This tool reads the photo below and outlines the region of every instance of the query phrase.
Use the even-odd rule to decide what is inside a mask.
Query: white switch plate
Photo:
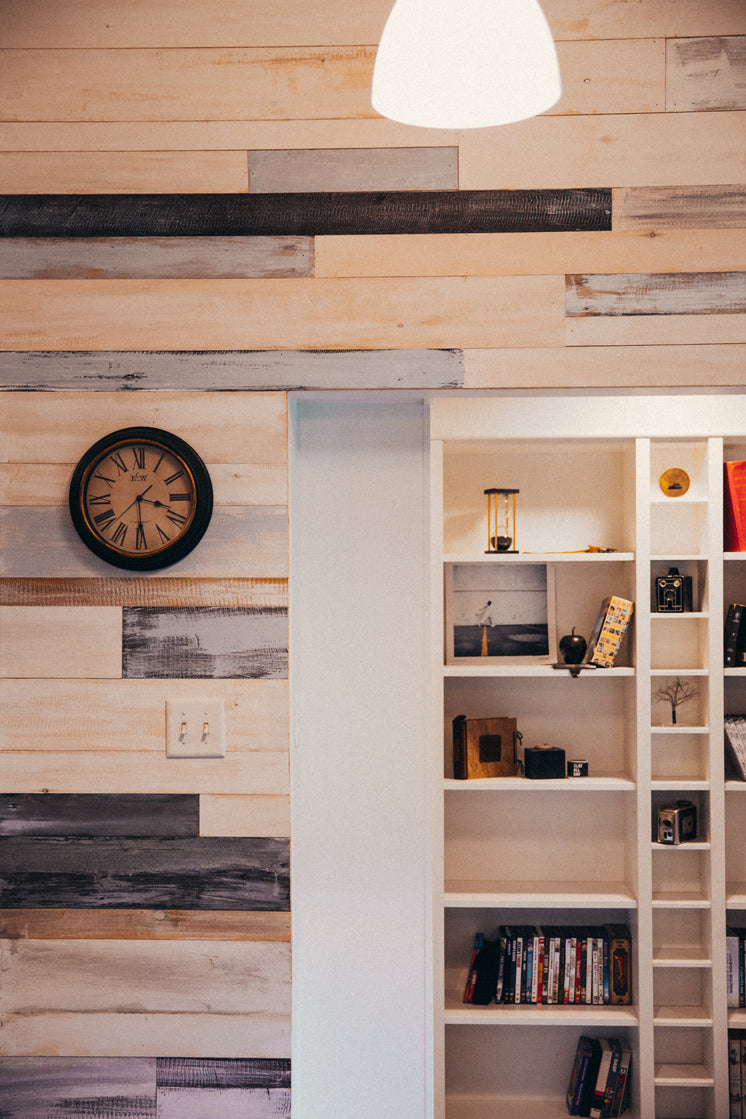
[[[166,700],[166,757],[183,758],[225,757],[225,726],[224,703],[222,699],[190,700]]]

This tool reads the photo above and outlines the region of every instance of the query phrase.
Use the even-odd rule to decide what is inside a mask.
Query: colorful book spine
[[[471,1003],[473,998],[474,988],[476,982],[477,972],[476,964],[479,952],[484,943],[484,936],[480,933],[476,933],[475,935],[468,975],[463,998],[463,1003]]]
[[[746,605],[738,603],[731,603],[728,607],[724,631],[724,666],[733,667],[739,663],[738,655],[741,650],[742,642],[741,631],[744,613]]]
[[[733,461],[724,463],[724,551],[746,551],[746,461]]]
[[[588,663],[594,664],[600,667],[612,667],[617,655],[624,635],[628,628],[634,609],[634,604],[629,600],[613,595],[604,600],[596,620],[589,644]]]

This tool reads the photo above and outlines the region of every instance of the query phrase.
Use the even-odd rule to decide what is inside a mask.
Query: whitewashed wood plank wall
[[[392,1],[223,0],[212,6],[192,0],[81,0],[73,6],[6,0],[0,30],[0,313],[2,609],[0,744],[3,760],[0,841],[20,875],[33,867],[44,842],[78,852],[97,815],[117,851],[136,796],[143,830],[125,843],[167,843],[184,881],[239,842],[288,841],[288,688],[281,637],[287,627],[287,389],[742,387],[746,336],[743,281],[746,246],[746,13],[741,0],[645,0],[630,6],[594,0],[544,0],[563,70],[563,98],[546,116],[503,128],[465,132],[413,129],[375,117],[367,97],[375,46]],[[128,908],[25,904],[20,879],[7,878],[15,903],[0,910],[3,960],[9,967],[0,1071],[3,1113],[15,1119],[51,1113],[61,1099],[104,1115],[113,1096],[128,1117],[277,1116],[289,1114],[289,913],[237,909],[244,880],[223,909],[150,907],[141,878],[123,872]],[[89,555],[71,529],[65,506],[72,465],[101,434],[132,423],[167,427],[191,441],[209,465],[216,492],[216,515],[203,545],[176,568],[148,578],[126,576]],[[167,760],[164,748],[164,702],[174,690],[226,701],[227,757],[223,760]],[[269,617],[274,625],[271,679],[246,676],[254,620]],[[209,664],[167,656],[175,639],[202,643],[210,632]],[[106,989],[84,994],[90,975]]]

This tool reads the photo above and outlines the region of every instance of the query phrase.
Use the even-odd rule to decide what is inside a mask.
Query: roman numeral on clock
[[[120,522],[112,535],[112,541],[116,544],[124,544],[127,533],[127,526],[121,522]]]
[[[137,525],[135,546],[137,550],[142,550],[147,548],[147,546],[143,524],[139,524]]]
[[[120,453],[118,452],[111,455],[111,460],[115,465],[120,473],[128,473],[129,469],[122,458]]]
[[[135,462],[135,469],[144,469],[145,465],[145,447],[132,447],[132,451]]]
[[[93,519],[96,525],[102,530],[108,526],[115,518],[114,510],[108,509],[96,515]]]
[[[187,517],[172,510],[169,510],[166,515],[170,521],[179,527],[182,527],[186,523]]]
[[[169,493],[169,502],[185,501],[190,502],[192,495],[189,493]]]

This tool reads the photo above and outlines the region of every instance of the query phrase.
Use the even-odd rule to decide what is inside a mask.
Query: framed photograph
[[[514,664],[519,665],[553,663],[556,659],[556,630],[553,568],[548,565],[498,561],[493,562],[454,564],[446,565],[446,665]]]

